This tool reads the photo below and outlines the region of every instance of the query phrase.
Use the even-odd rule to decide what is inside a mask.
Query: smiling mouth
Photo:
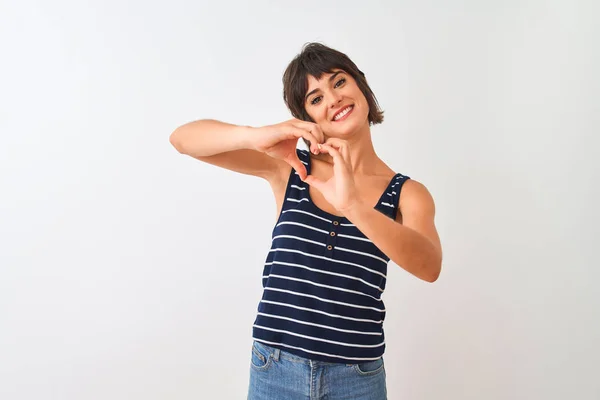
[[[343,120],[353,111],[354,106],[352,105],[346,107],[335,115],[333,119],[333,122],[335,122]]]

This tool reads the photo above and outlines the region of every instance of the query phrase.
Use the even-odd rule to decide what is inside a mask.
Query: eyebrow
[[[329,78],[329,82],[333,81],[338,74],[343,73],[345,72],[343,71],[337,71],[337,72],[330,76]],[[321,89],[317,88],[308,93],[305,97],[305,102],[308,98],[308,97],[320,90]]]

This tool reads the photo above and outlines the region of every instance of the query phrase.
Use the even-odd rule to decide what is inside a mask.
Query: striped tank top
[[[354,225],[348,219],[328,213],[319,208],[311,201],[308,184],[302,181],[293,168],[288,181],[282,209],[272,233],[272,245],[265,262],[262,279],[263,294],[258,306],[258,311],[252,330],[253,339],[305,358],[335,363],[358,363],[379,358],[383,355],[385,347],[383,324],[385,316],[385,307],[381,296],[385,290],[388,257]],[[374,208],[392,219],[396,218],[401,187],[409,177],[401,174],[395,174]],[[297,149],[297,154],[309,173],[311,167],[309,151]]]

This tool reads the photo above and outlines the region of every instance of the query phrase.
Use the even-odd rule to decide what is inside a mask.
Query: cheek
[[[360,89],[359,89],[356,96],[359,98],[360,98],[360,102],[366,105],[368,104],[367,100],[365,96]]]
[[[362,91],[360,94],[361,112],[367,114],[368,116],[369,110],[369,105],[366,98],[362,95]]]
[[[324,107],[313,106],[307,113],[312,119],[316,123],[322,123],[327,121],[327,109]]]

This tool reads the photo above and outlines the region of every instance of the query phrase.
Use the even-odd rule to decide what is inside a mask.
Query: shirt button
[[[332,250],[333,246],[332,248],[332,245],[328,245],[327,248],[328,250]]]
[[[337,221],[333,221],[333,224],[337,226],[338,224],[339,226],[339,222]]]
[[[335,236],[335,232],[330,232],[330,236]]]

